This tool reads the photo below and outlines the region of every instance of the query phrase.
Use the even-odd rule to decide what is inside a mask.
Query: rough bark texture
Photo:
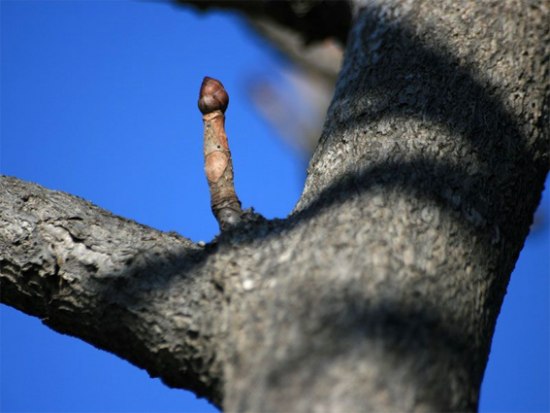
[[[166,234],[114,216],[74,197],[2,177],[0,246],[2,302],[42,318],[46,324],[113,352],[163,378],[169,385],[193,389],[229,411],[333,412],[370,411],[475,411],[494,326],[508,280],[527,234],[548,168],[549,43],[547,2],[504,1],[466,2],[370,0],[358,9],[337,88],[321,140],[311,164],[303,195],[292,216],[282,221],[248,220],[203,248],[173,234]]]
[[[0,261],[1,301],[36,317],[55,330],[78,337],[98,347],[116,354],[149,372],[152,377],[160,377],[170,386],[191,389],[215,402],[220,402],[221,367],[216,364],[216,346],[212,341],[220,327],[216,320],[223,306],[219,290],[210,273],[200,270],[206,254],[205,249],[174,233],[164,233],[111,214],[79,198],[4,176],[0,180]]]

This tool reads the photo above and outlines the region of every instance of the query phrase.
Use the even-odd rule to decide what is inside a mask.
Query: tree
[[[511,1],[457,6],[427,2],[374,4],[358,9],[348,42],[344,64],[319,145],[312,160],[304,193],[292,214],[286,220],[246,222],[203,247],[175,234],[160,232],[112,215],[78,198],[3,176],[1,219],[2,302],[44,319],[52,328],[76,336],[116,354],[162,378],[170,386],[188,388],[230,411],[373,410],[474,410],[494,326],[507,282],[528,230],[548,168],[548,14],[544,4],[529,5]]]

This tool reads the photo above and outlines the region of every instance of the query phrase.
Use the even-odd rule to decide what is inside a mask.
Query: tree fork
[[[528,232],[548,169],[548,9],[542,2],[526,8],[520,0],[464,3],[459,9],[452,1],[394,2],[384,0],[358,9],[342,72],[318,148],[310,166],[306,187],[293,216],[268,225],[242,226],[207,247],[114,216],[79,199],[11,178],[0,179],[0,301],[43,319],[48,325],[112,352],[160,377],[171,386],[191,389],[229,411],[344,412],[365,411],[475,411],[494,326],[511,271]],[[213,130],[223,131],[223,113],[227,104],[220,84],[209,82],[216,90],[205,89],[199,106]]]

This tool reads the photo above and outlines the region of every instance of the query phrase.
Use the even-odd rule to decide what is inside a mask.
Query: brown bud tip
[[[200,90],[198,105],[200,111],[204,114],[210,113],[216,110],[220,110],[224,113],[229,103],[229,97],[221,82],[215,79],[208,77],[204,77]]]

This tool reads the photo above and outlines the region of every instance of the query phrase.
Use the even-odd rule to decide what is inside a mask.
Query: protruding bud
[[[218,110],[225,112],[229,102],[229,97],[222,83],[215,79],[208,77],[204,77],[200,90],[199,97],[198,106],[203,115]]]
[[[229,97],[221,82],[209,77],[205,77],[200,88],[198,106],[203,115],[204,129],[204,146],[205,170],[210,191],[212,211],[218,221],[221,230],[225,231],[238,224],[243,213],[240,202],[235,192],[232,160],[224,127],[225,117],[224,113],[228,105]]]

